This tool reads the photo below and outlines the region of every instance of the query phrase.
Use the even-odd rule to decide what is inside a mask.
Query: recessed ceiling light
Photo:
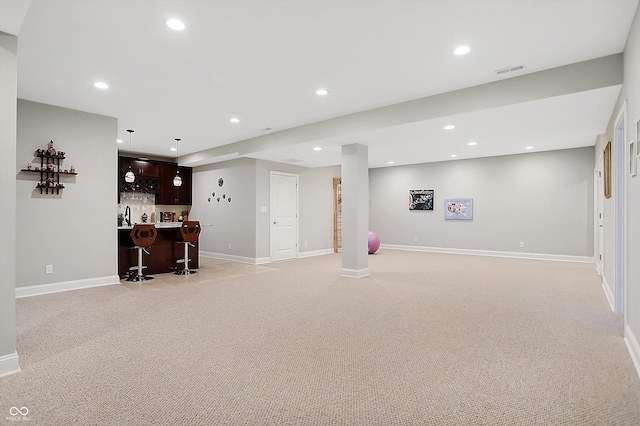
[[[471,141],[466,145],[473,146],[477,145],[477,142],[473,141]]]
[[[533,146],[529,146],[525,147],[526,150],[530,150],[533,149]]]
[[[389,161],[388,164],[393,165],[394,163],[394,161]]]
[[[457,154],[451,154],[452,159],[453,158],[456,158],[457,156]]]
[[[172,29],[175,30],[180,31],[185,29],[185,25],[181,20],[175,19],[170,19],[166,21],[167,26]]]
[[[231,118],[230,121],[230,122],[235,123],[237,123],[241,121],[238,118],[234,117],[235,118]]]
[[[96,88],[103,89],[108,89],[109,87],[106,83],[102,82],[95,82],[94,85]]]
[[[445,127],[444,125],[444,130],[451,130],[455,129],[455,125],[446,125]]]
[[[317,146],[313,148],[315,152],[316,151],[321,151],[322,149],[321,147]]]
[[[177,148],[175,147],[171,147],[170,150],[173,151],[177,151]]]
[[[330,92],[326,89],[317,89],[315,93],[322,96],[326,95]]]
[[[463,45],[458,47],[454,50],[454,54],[460,56],[460,55],[464,55],[470,52],[471,48],[465,45]]]
[[[119,139],[117,139],[116,142],[120,144],[123,143],[123,140]]]

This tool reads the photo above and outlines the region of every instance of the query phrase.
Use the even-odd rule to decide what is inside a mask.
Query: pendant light
[[[135,180],[135,175],[132,170],[131,168],[131,164],[129,164],[128,170],[125,174],[124,177],[124,181],[127,183],[133,183]],[[132,150],[132,134],[135,130],[127,130],[128,133],[129,131],[130,137],[130,154]]]
[[[180,187],[182,184],[182,179],[180,175],[179,176],[179,171],[178,169],[176,175],[173,179],[173,185],[176,187]],[[176,144],[176,165],[178,162],[178,142],[182,139],[178,138],[175,138]]]

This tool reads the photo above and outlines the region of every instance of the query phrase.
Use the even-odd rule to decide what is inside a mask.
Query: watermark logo
[[[29,410],[26,406],[20,407],[16,407],[14,406],[9,409],[9,417],[5,417],[7,421],[14,421],[18,422],[23,421],[30,421],[32,420],[30,416],[28,416]]]

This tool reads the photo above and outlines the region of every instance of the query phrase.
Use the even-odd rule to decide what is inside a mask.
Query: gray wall
[[[299,251],[302,252],[333,249],[333,177],[341,177],[341,166],[336,166],[304,170],[300,175],[299,183],[300,187],[299,196],[300,234]]]
[[[17,133],[17,151],[14,165],[17,178],[16,189],[17,227],[19,234],[17,241],[17,287],[112,277],[117,277],[117,233],[116,229],[117,183],[115,176],[117,168],[117,119],[23,100],[18,100]],[[34,151],[38,148],[45,148],[50,139],[54,140],[56,148],[67,153],[63,166],[68,167],[75,165],[79,175],[60,178],[66,187],[59,195],[42,195],[35,188],[40,174],[19,172],[29,162],[35,163]],[[53,265],[54,274],[45,275],[46,264]]]
[[[332,178],[340,176],[340,166],[313,169],[261,160],[243,158],[235,160],[197,167],[193,168],[193,204],[190,216],[193,220],[199,220],[203,225],[200,241],[200,247],[202,251],[230,257],[239,257],[244,261],[262,261],[270,258],[270,171],[280,171],[299,175],[299,253],[332,249],[333,242]],[[232,196],[232,203],[216,201],[217,196],[224,193]],[[221,176],[224,180],[224,186],[220,189],[216,183]],[[216,192],[216,197],[209,201],[212,192]],[[231,242],[231,250],[227,247]]]
[[[16,259],[16,184],[15,180],[16,172],[14,167],[16,150],[17,82],[17,38],[0,33],[0,186],[0,216],[2,223],[0,230],[0,269],[2,276],[0,280],[0,359],[14,354],[16,350],[15,311]],[[12,362],[0,362],[0,375],[14,371],[17,367],[17,358]]]
[[[370,169],[370,228],[378,234],[383,244],[578,256],[593,256],[593,161],[594,151],[592,147],[576,149],[396,167]],[[474,217],[472,221],[444,221],[444,198],[464,198],[474,199]],[[434,189],[435,201],[433,211],[408,211],[409,189]],[[526,247],[520,248],[520,242],[524,242]]]
[[[640,336],[640,282],[640,270],[637,266],[637,260],[640,256],[640,218],[637,213],[640,209],[640,175],[630,179],[627,174],[628,184],[627,211],[628,225],[627,235],[628,249],[627,257],[628,261],[627,276],[627,307],[625,321],[637,340]],[[640,118],[640,14],[637,11],[624,54],[625,80],[621,97],[627,100],[627,142],[636,138],[636,124]]]
[[[624,150],[625,154],[625,160],[623,164],[617,164],[613,161],[614,174],[616,168],[621,167],[625,168],[625,177],[627,188],[626,200],[627,204],[626,208],[627,226],[626,240],[627,244],[626,273],[625,337],[633,336],[629,342],[629,346],[633,349],[636,362],[640,364],[640,347],[638,343],[640,336],[640,271],[637,266],[637,260],[640,256],[640,218],[637,213],[640,208],[640,175],[631,178],[626,171],[628,160],[628,150],[625,142]],[[614,142],[614,132],[615,122],[623,103],[627,101],[627,109],[625,125],[626,142],[636,139],[636,124],[640,117],[640,13],[636,12],[624,52],[624,83],[617,103],[612,113],[607,131],[597,147],[596,161],[607,140]],[[614,242],[622,236],[615,235],[614,204],[619,194],[614,193],[612,197],[604,200],[605,220],[605,272],[604,277],[612,292],[614,291],[615,276],[614,269]]]
[[[253,259],[256,257],[255,243],[256,221],[256,167],[254,159],[243,158],[235,160],[197,167],[193,168],[193,198],[190,219],[200,221],[203,226],[200,238],[200,251],[216,253]],[[224,182],[222,187],[217,186],[220,177]],[[222,199],[223,194],[227,197],[231,197],[232,201],[228,202],[228,198]],[[216,200],[220,196],[220,203]]]

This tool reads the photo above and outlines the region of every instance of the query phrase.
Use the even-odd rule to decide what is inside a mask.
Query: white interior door
[[[298,239],[298,175],[275,171],[271,171],[270,180],[270,256],[272,261],[276,261],[296,258],[298,253],[297,243]]]

